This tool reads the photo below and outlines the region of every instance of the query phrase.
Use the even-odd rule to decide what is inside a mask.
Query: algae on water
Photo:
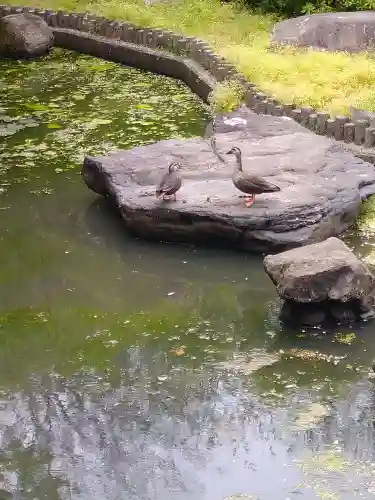
[[[14,166],[23,170],[51,164],[63,170],[69,170],[80,165],[85,154],[100,155],[119,149],[125,149],[158,140],[174,137],[188,137],[202,135],[210,115],[208,107],[182,83],[170,78],[162,77],[118,64],[55,48],[50,55],[36,61],[1,61],[0,81],[3,87],[0,114],[0,138],[4,145],[0,152],[0,163],[3,171]]]

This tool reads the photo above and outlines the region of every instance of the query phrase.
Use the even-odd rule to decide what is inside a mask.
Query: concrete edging
[[[237,79],[244,88],[246,105],[256,113],[289,117],[318,135],[323,135],[348,144],[352,144],[367,149],[375,146],[375,128],[366,120],[352,120],[347,116],[331,117],[328,112],[317,111],[309,106],[298,108],[292,103],[281,103],[261,92],[222,57],[215,54],[205,42],[196,38],[186,37],[164,30],[138,27],[130,23],[115,21],[87,14],[35,9],[27,7],[0,5],[0,18],[6,15],[28,12],[42,17],[53,30],[57,46],[77,51],[182,80],[195,93],[207,102],[209,94],[217,84],[231,78]]]

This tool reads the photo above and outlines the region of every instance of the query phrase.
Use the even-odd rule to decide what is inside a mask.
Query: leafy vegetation
[[[218,113],[221,112],[227,112],[234,111],[240,105],[243,100],[245,90],[239,81],[235,79],[228,79],[218,84],[212,93],[210,94],[209,99],[210,104],[214,112]]]
[[[143,0],[61,0],[23,0],[23,4],[82,12],[86,11],[109,18],[126,20],[142,26],[151,26],[168,29],[191,36],[196,36],[208,41],[216,51],[236,65],[238,70],[265,92],[284,102],[292,101],[299,105],[308,105],[335,113],[346,113],[350,105],[375,111],[375,59],[365,54],[350,55],[343,53],[331,53],[319,51],[297,51],[291,48],[285,48],[275,51],[268,48],[269,34],[277,17],[273,14],[262,15],[252,13],[236,2],[223,3],[219,0],[173,0],[173,10],[168,2],[157,2],[146,5]],[[10,0],[11,3],[17,4],[19,0]]]

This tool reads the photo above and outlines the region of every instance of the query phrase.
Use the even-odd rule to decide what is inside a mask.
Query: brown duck
[[[249,207],[253,205],[255,201],[255,194],[281,191],[277,185],[273,184],[262,178],[254,175],[250,175],[243,172],[241,151],[238,147],[234,147],[226,153],[236,156],[236,168],[232,178],[233,183],[237,189],[244,193],[249,195],[249,196],[246,202],[246,207]]]
[[[179,173],[180,168],[181,168],[180,164],[176,162],[172,162],[168,168],[168,172],[164,174],[156,190],[156,197],[158,198],[163,195],[163,200],[169,199],[172,195],[176,201],[176,192],[181,188],[182,184],[182,179]]]

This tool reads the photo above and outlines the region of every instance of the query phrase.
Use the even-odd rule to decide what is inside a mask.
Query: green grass
[[[358,220],[356,225],[359,232],[364,236],[369,235],[373,235],[375,232],[375,196],[372,196],[362,203],[360,216]]]
[[[214,113],[226,112],[230,112],[235,110],[243,102],[244,98],[244,94],[245,90],[243,86],[238,80],[234,79],[228,79],[223,82],[218,83],[216,87],[209,97],[209,102]]]
[[[253,14],[233,3],[222,3],[218,0],[172,0],[173,6],[167,1],[147,6],[140,0],[23,0],[23,4],[73,11],[84,11],[114,19],[126,20],[139,25],[164,28],[207,40],[217,52],[236,65],[239,71],[266,93],[284,102],[294,102],[298,105],[310,105],[317,109],[330,111],[334,114],[345,113],[350,105],[375,110],[375,61],[368,54],[352,55],[341,53],[328,53],[308,50],[300,51],[293,49],[272,50],[268,48],[269,33],[275,21],[273,17]],[[14,0],[8,0],[12,3],[19,4]]]

